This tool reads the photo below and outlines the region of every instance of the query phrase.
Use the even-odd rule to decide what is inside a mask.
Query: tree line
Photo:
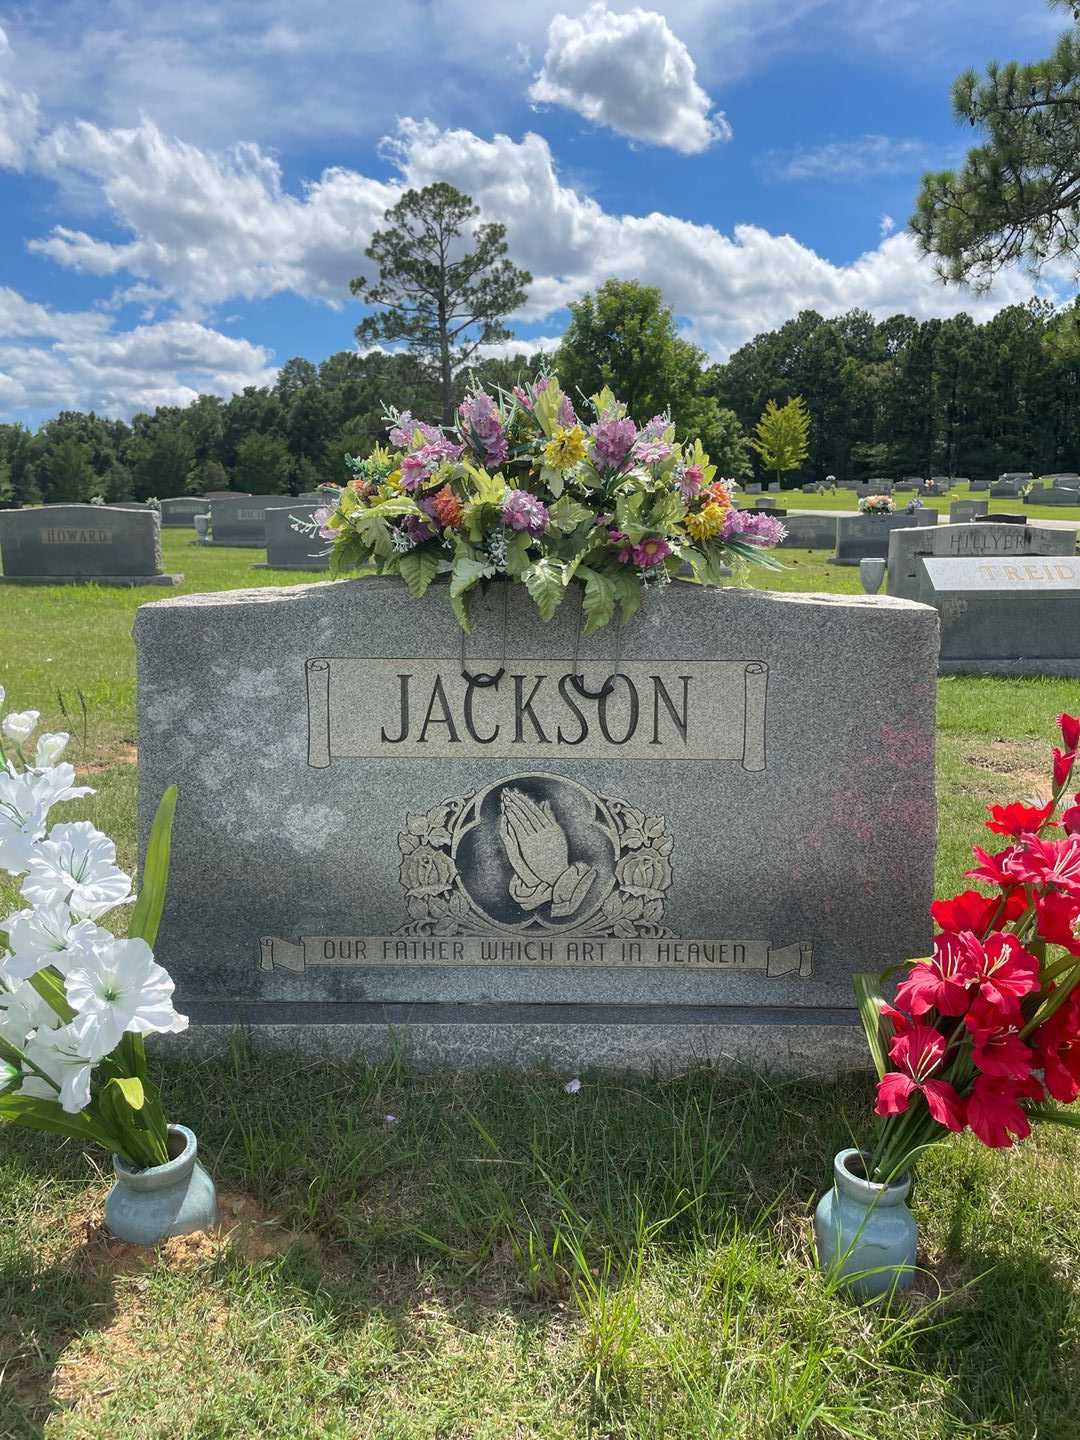
[[[718,366],[678,335],[673,315],[655,288],[614,280],[575,304],[563,343],[554,355],[483,361],[453,377],[452,398],[461,398],[470,382],[507,389],[547,362],[570,392],[592,393],[607,383],[641,421],[667,408],[684,434],[700,434],[723,474],[749,476],[770,468],[746,438],[768,406],[801,396],[810,415],[808,454],[783,483],[836,478],[945,474],[982,478],[1008,470],[1067,471],[1080,466],[1080,306],[1057,312],[1042,302],[1009,307],[981,325],[966,315],[924,322],[900,314],[879,322],[858,309],[829,320],[811,310],[751,341]],[[163,407],[125,422],[76,411],[64,411],[33,432],[19,424],[0,425],[0,504],[103,498],[114,501],[230,489],[262,493],[301,493],[345,477],[345,455],[363,453],[385,438],[384,406],[392,405],[435,420],[442,414],[444,376],[413,354],[341,351],[317,365],[298,356],[285,363],[272,387],[249,387],[228,400],[203,394],[186,407]]]

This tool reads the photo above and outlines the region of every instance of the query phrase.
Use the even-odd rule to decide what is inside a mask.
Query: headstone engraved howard
[[[886,514],[841,515],[837,517],[835,534],[836,551],[829,562],[840,565],[857,565],[862,558],[888,558],[890,535],[894,530],[935,524],[937,520],[936,512],[927,508],[915,513],[904,511]]]
[[[926,951],[934,846],[933,760],[937,618],[931,609],[891,599],[673,587],[652,597],[628,626],[581,637],[581,598],[573,591],[547,626],[518,587],[493,586],[475,608],[475,630],[464,645],[440,583],[416,602],[395,581],[374,579],[190,597],[140,608],[135,626],[139,671],[140,812],[143,838],[159,794],[174,780],[180,788],[167,907],[157,949],[206,1044],[242,1023],[267,1040],[324,1052],[386,1054],[395,1046],[423,1065],[667,1066],[709,1056],[798,1071],[864,1061],[851,995],[851,974]]]
[[[91,583],[120,586],[177,585],[183,576],[163,573],[159,516],[155,510],[84,504],[57,505],[0,512],[0,553],[4,583],[40,584]]]
[[[933,591],[919,558],[924,556],[988,560],[1019,557],[1073,555],[1076,549],[1076,536],[1072,531],[1035,523],[1023,526],[995,523],[996,516],[987,520],[897,531],[890,537],[887,588],[890,595],[926,603],[935,603]]]
[[[318,534],[318,526],[313,518],[317,510],[325,506],[325,502],[302,504],[298,501],[288,505],[267,505],[265,512],[265,525],[267,560],[253,567],[313,571],[328,570],[330,545]]]
[[[164,528],[193,528],[195,516],[206,513],[209,501],[200,497],[174,497],[161,500],[160,505],[161,523]]]
[[[941,670],[946,673],[1080,676],[1080,557],[1072,555],[956,559],[927,556],[918,561],[926,573],[926,587],[940,613],[942,629]]]
[[[212,544],[244,548],[261,547],[265,545],[265,509],[267,503],[281,502],[285,497],[246,496],[215,498],[211,499],[209,506],[211,521]]]

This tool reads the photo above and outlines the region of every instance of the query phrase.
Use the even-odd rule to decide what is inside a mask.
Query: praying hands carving
[[[508,886],[512,899],[524,910],[532,911],[550,900],[552,917],[566,918],[577,910],[596,879],[596,869],[581,862],[570,864],[567,837],[546,800],[538,804],[519,790],[508,788],[501,794],[500,835],[514,874]]]

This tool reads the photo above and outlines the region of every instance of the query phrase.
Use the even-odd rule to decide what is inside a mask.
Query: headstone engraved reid
[[[928,526],[894,532],[889,545],[887,590],[890,595],[926,603],[936,603],[927,573],[920,563],[920,557],[996,559],[1045,555],[1073,555],[1076,549],[1076,532],[1035,523],[1022,526],[998,523],[992,519],[934,527]]]
[[[1027,555],[956,559],[925,555],[918,560],[926,575],[925,587],[941,615],[941,671],[949,673],[1080,676],[1080,557],[1074,555]]]
[[[287,505],[268,504],[265,511],[266,561],[258,563],[254,568],[265,568],[310,571],[328,570],[330,544],[319,535],[319,528],[313,518],[317,510],[325,507],[326,501],[303,504],[299,496],[296,501]]]
[[[90,583],[121,586],[171,586],[179,583],[184,576],[163,573],[159,514],[155,510],[84,504],[58,504],[45,507],[0,512],[0,555],[5,583],[39,584]]]
[[[166,785],[180,786],[169,893],[157,950],[206,1044],[242,1023],[266,1041],[321,1052],[387,1054],[396,1046],[421,1065],[667,1066],[710,1056],[788,1070],[825,1070],[864,1059],[850,983],[854,973],[927,952],[935,829],[933,782],[937,615],[903,600],[674,587],[651,596],[631,624],[582,638],[581,596],[573,592],[546,626],[519,587],[494,586],[476,605],[474,632],[464,643],[439,583],[419,602],[385,579],[190,596],[141,608],[137,615],[141,836]]]
[[[937,520],[937,512],[924,508],[916,514],[904,511],[888,514],[841,515],[837,517],[835,531],[836,551],[829,562],[840,565],[857,565],[862,558],[888,558],[890,535],[895,530],[934,524]]]

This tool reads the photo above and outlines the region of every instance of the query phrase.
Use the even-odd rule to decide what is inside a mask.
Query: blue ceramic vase
[[[118,1155],[113,1156],[115,1183],[105,1203],[105,1218],[108,1229],[117,1238],[128,1243],[148,1245],[168,1237],[186,1234],[211,1227],[218,1217],[214,1183],[197,1158],[197,1139],[192,1131],[181,1125],[169,1125],[169,1148],[174,1157],[165,1164],[142,1169],[132,1167]]]
[[[906,1290],[914,1278],[917,1234],[916,1223],[906,1203],[911,1183],[910,1174],[887,1186],[866,1180],[860,1173],[864,1157],[857,1149],[845,1149],[834,1157],[834,1185],[819,1201],[813,1221],[820,1268],[839,1275],[843,1284],[859,1299],[878,1299],[895,1290]]]

